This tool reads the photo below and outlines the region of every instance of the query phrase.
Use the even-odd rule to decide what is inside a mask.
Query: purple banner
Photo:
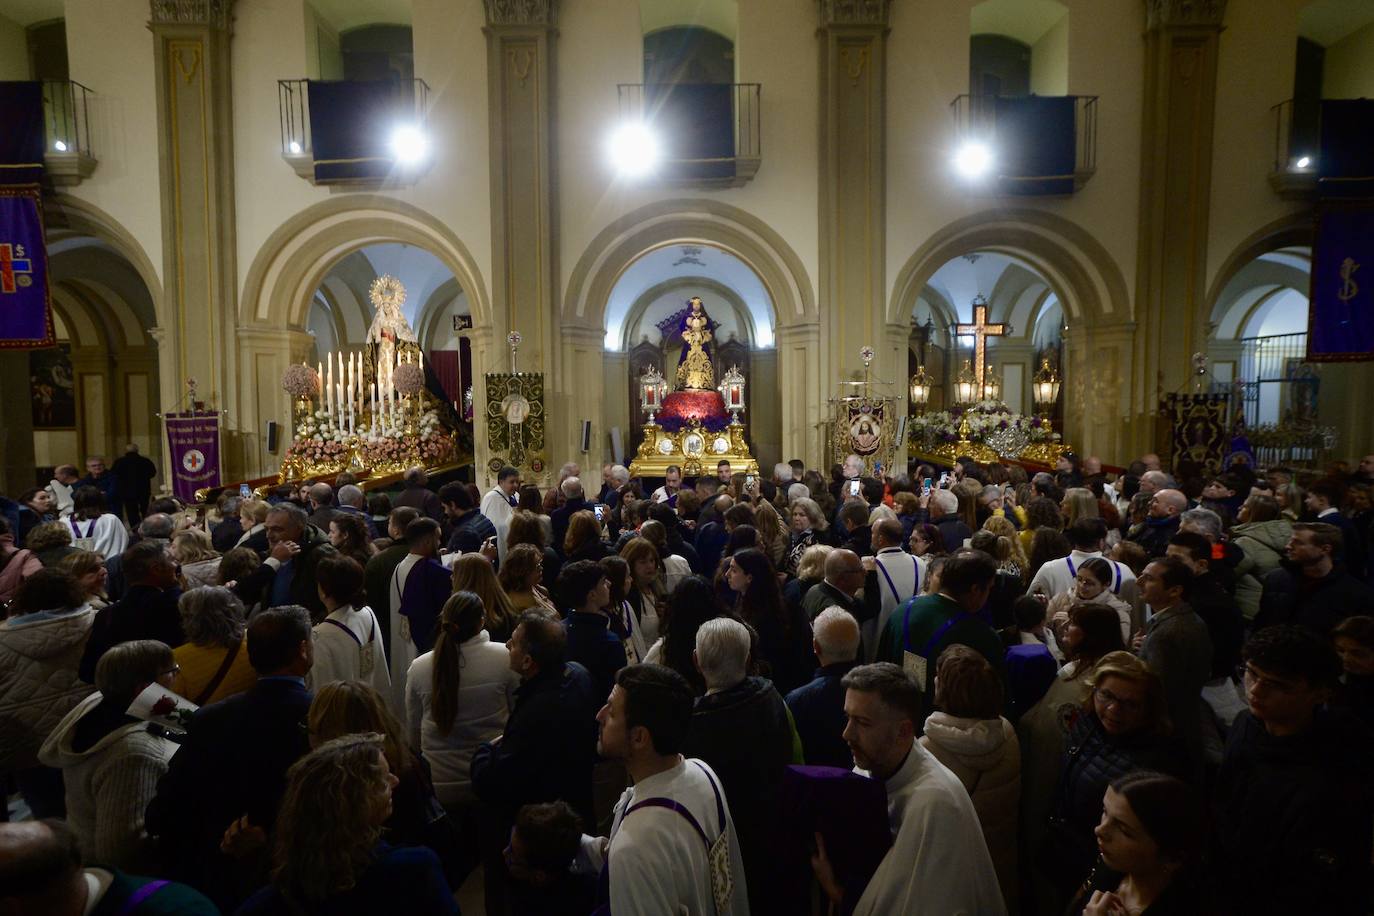
[[[1347,361],[1374,360],[1374,207],[1352,204],[1328,204],[1320,210],[1312,263],[1307,354],[1308,361]]]
[[[220,485],[219,436],[219,415],[214,412],[168,414],[164,417],[169,441],[174,495],[184,502],[194,501],[196,490]]]
[[[54,338],[46,268],[46,252],[42,220],[40,190],[36,187],[0,187],[0,348],[19,349],[35,349],[53,346]]]

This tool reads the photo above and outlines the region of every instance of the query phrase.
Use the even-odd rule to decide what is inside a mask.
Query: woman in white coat
[[[387,698],[392,695],[390,678],[380,626],[375,614],[366,604],[364,571],[355,559],[339,554],[322,557],[316,568],[318,594],[327,612],[325,619],[313,627],[314,661],[308,679],[310,686],[315,688],[334,681],[362,680]]]
[[[484,627],[485,609],[477,594],[458,590],[448,600],[442,609],[435,649],[419,656],[410,666],[406,684],[406,726],[408,743],[429,762],[436,795],[460,824],[474,816],[476,801],[469,774],[472,757],[478,745],[502,734],[520,680],[509,666],[509,656],[504,644],[492,642]]]

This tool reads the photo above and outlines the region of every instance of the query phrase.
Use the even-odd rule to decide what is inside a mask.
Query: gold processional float
[[[283,373],[282,384],[293,401],[293,438],[280,467],[279,483],[328,476],[347,471],[377,476],[401,472],[415,466],[434,468],[453,463],[459,450],[455,424],[446,405],[427,390],[423,355],[414,332],[402,312],[406,290],[396,278],[384,274],[372,283],[369,295],[376,313],[361,351],[328,353],[315,367],[294,363]]]
[[[729,368],[716,384],[710,348],[716,326],[707,313],[700,297],[693,297],[676,317],[683,344],[672,391],[662,373],[654,366],[636,380],[639,400],[649,417],[642,429],[643,438],[629,468],[632,477],[663,477],[670,466],[678,466],[685,478],[713,472],[720,461],[728,461],[733,471],[757,476],[759,467],[746,440],[747,428],[740,418],[745,409],[745,377],[736,365]]]

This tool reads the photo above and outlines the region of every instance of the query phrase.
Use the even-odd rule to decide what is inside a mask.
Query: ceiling
[[[971,34],[999,34],[1013,38],[1027,45],[1033,45],[1064,17],[1069,13],[1066,6],[1053,0],[987,0],[974,7],[971,12]]]
[[[1324,46],[1335,44],[1367,25],[1374,22],[1374,3],[1369,0],[1316,0],[1303,8],[1299,14],[1299,35]]]
[[[0,15],[25,27],[44,21],[64,18],[64,0],[0,0]]]

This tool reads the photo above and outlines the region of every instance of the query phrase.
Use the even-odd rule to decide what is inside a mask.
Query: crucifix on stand
[[[1010,327],[1005,323],[987,323],[988,302],[980,293],[973,299],[973,323],[956,323],[955,332],[957,336],[973,336],[975,340],[974,349],[974,378],[978,397],[982,397],[985,391],[986,357],[987,338],[1003,336],[1010,333]]]
[[[522,336],[516,331],[511,331],[507,338],[510,347],[511,361],[511,370],[512,374],[518,374],[517,361],[517,354],[518,348],[522,340]]]

